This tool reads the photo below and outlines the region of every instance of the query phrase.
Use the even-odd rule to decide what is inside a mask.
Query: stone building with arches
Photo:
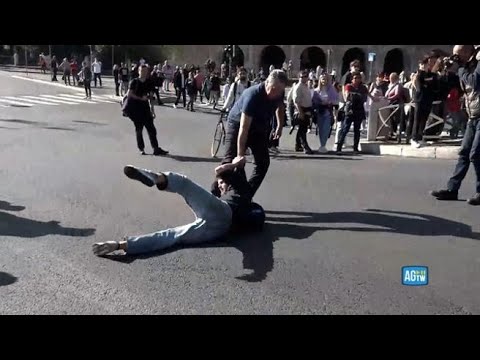
[[[371,71],[372,75],[380,71],[384,71],[388,73],[405,71],[407,74],[416,69],[418,61],[422,56],[435,49],[450,53],[454,45],[237,45],[236,62],[250,68],[257,69],[262,68],[266,69],[271,65],[280,68],[284,61],[292,60],[294,72],[307,68],[315,68],[319,65],[330,70],[335,69],[338,74],[343,74],[348,70],[349,64],[352,60],[358,59],[362,64],[363,71],[368,75]],[[184,63],[202,64],[208,57],[220,64],[224,59],[224,45],[182,45],[172,61],[179,64]],[[376,53],[376,60],[371,65],[368,61],[368,53]]]

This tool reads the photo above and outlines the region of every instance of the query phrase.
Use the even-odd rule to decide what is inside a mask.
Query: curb
[[[458,159],[458,153],[460,149],[460,146],[429,146],[417,149],[413,148],[409,145],[391,145],[375,142],[361,142],[360,146],[363,153],[373,155],[382,155],[406,157],[450,160],[454,160]]]

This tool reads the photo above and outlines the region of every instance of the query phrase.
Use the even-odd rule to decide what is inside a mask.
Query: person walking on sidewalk
[[[465,94],[465,104],[468,117],[468,121],[455,170],[453,175],[448,182],[446,190],[432,191],[430,194],[439,200],[458,200],[458,192],[472,162],[476,176],[476,195],[466,201],[471,205],[477,206],[480,205],[480,51],[476,50],[473,45],[456,45],[453,51],[454,55],[453,59],[459,65],[458,74],[462,89]]]
[[[128,91],[129,77],[129,71],[127,66],[122,62],[119,71],[120,71],[121,83],[121,96],[125,96]]]
[[[180,100],[180,96],[182,96],[183,100],[183,107],[186,108],[186,91],[185,87],[187,79],[187,75],[184,70],[177,66],[176,71],[173,77],[173,81],[176,93],[176,100],[174,104],[174,108],[176,108],[177,107]]]
[[[148,78],[149,69],[147,65],[141,65],[139,68],[139,77],[131,81],[126,101],[126,106],[124,106],[124,113],[131,119],[134,124],[135,128],[137,144],[139,150],[142,155],[145,155],[145,146],[143,138],[143,128],[146,127],[154,155],[165,155],[169,153],[158,146],[157,131],[154,124],[155,113],[152,101],[152,90],[151,83]]]
[[[71,78],[71,68],[70,63],[67,58],[64,58],[62,62],[59,67],[63,72],[63,77],[62,77],[65,83],[66,86],[67,84],[67,79],[68,81],[68,85],[72,86],[71,85],[70,76]]]
[[[353,153],[359,153],[360,134],[360,130],[362,122],[366,117],[364,104],[369,96],[374,101],[378,101],[378,99],[374,98],[368,91],[367,87],[362,82],[362,74],[359,72],[352,72],[352,83],[346,85],[344,90],[345,98],[345,118],[342,126],[340,138],[337,147],[337,153],[341,153],[345,139],[353,122],[354,125],[354,138]]]
[[[113,75],[115,86],[115,94],[116,96],[120,96],[119,92],[120,82],[120,73],[119,66],[116,64],[114,64],[113,69]]]
[[[92,73],[91,68],[88,62],[84,60],[83,66],[81,72],[81,74],[84,85],[86,95],[86,99],[91,99],[91,89]]]
[[[102,64],[96,57],[92,65],[94,77],[94,86],[97,87],[97,79],[99,80],[99,84],[101,88],[102,86],[102,81],[101,76],[102,68]]]
[[[57,62],[55,54],[52,58],[51,62],[52,80],[50,81],[54,82],[57,82],[58,63]]]
[[[70,64],[71,71],[73,82],[73,86],[76,86],[78,81],[78,73],[79,71],[78,64],[75,58],[74,58]]]
[[[297,134],[296,136],[295,151],[299,152],[304,151],[305,154],[313,154],[313,152],[309,146],[307,139],[307,133],[312,115],[312,96],[307,84],[309,75],[307,71],[302,71],[298,74],[300,79],[298,83],[292,90],[293,91],[292,98],[296,110],[294,116],[295,122],[298,126]]]
[[[194,105],[195,97],[197,92],[196,83],[194,78],[194,74],[193,69],[189,74],[188,81],[187,79],[186,86],[186,91],[189,100],[187,106],[187,110],[194,112],[193,103]]]

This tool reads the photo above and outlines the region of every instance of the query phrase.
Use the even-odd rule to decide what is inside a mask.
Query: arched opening
[[[262,68],[265,73],[268,73],[269,68],[272,64],[277,70],[281,68],[286,58],[284,51],[280,47],[273,45],[271,45],[264,48],[261,53],[260,60],[260,68]]]
[[[402,50],[398,48],[396,48],[387,52],[384,63],[383,72],[386,74],[390,74],[394,72],[398,74],[400,74],[404,69],[404,59]]]
[[[326,55],[322,49],[318,47],[314,46],[313,47],[309,47],[304,50],[301,54],[300,59],[300,70],[309,69],[315,69],[320,65],[324,70],[326,67],[326,61],[327,63]]]
[[[365,53],[362,49],[358,48],[352,48],[348,50],[347,50],[344,55],[342,61],[342,75],[349,71],[350,67],[350,63],[355,60],[359,60],[360,62],[360,67],[361,71],[365,71],[365,65],[366,57]]]

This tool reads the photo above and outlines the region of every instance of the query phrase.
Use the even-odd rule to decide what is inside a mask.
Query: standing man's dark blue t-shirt
[[[272,100],[268,98],[264,83],[255,85],[245,90],[229,112],[228,121],[235,124],[235,125],[240,124],[241,114],[243,113],[252,118],[250,129],[250,132],[265,132],[269,131],[271,127],[270,122],[276,110],[284,101],[284,96]]]

